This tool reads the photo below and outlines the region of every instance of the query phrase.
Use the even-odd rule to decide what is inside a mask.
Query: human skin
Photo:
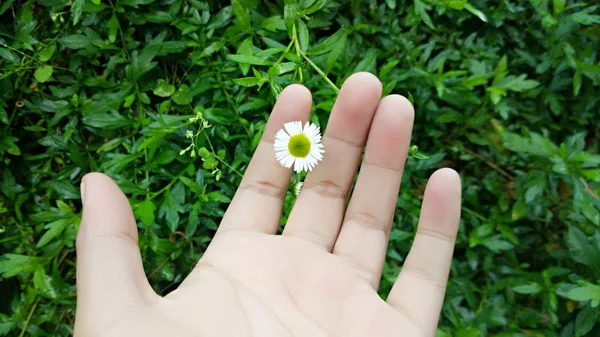
[[[398,94],[381,98],[382,85],[376,77],[367,73],[356,73],[346,80],[336,101],[323,136],[324,158],[308,176],[281,235],[276,234],[284,199],[292,173],[275,160],[273,142],[275,134],[286,122],[309,119],[312,101],[310,92],[302,85],[291,85],[282,92],[273,109],[261,140],[211,243],[193,270],[177,289],[164,296],[156,295],[146,279],[138,246],[137,225],[127,198],[110,178],[100,173],[90,173],[82,179],[83,215],[77,238],[77,306],[75,337],[167,336],[172,337],[224,336],[295,337],[390,337],[395,336],[434,337],[444,296],[460,216],[461,190],[460,178],[455,171],[445,168],[432,173],[425,191],[415,240],[386,302],[377,294],[403,170],[409,149],[414,112],[408,100]],[[350,199],[349,195],[359,165],[360,171]]]

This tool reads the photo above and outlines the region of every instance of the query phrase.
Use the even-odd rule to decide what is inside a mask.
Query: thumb
[[[76,242],[77,262],[77,297],[76,334],[80,336],[92,335],[91,331],[96,330],[122,313],[124,308],[148,305],[158,298],[150,286],[144,272],[141,256],[139,249],[137,228],[131,207],[126,197],[112,179],[101,173],[90,173],[82,179],[81,188],[83,215]]]

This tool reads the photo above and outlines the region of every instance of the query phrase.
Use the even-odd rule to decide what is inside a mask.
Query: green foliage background
[[[590,1],[458,0],[299,0],[273,1],[125,0],[3,0],[0,4],[0,187],[0,336],[71,336],[76,297],[74,240],[82,212],[78,184],[85,172],[102,171],[116,179],[134,206],[147,275],[158,293],[164,294],[177,287],[206,248],[258,142],[276,95],[289,83],[304,83],[314,94],[313,120],[324,128],[338,89],[346,77],[359,70],[375,73],[384,84],[384,94],[397,93],[410,97],[416,110],[412,155],[407,164],[381,287],[382,297],[389,291],[413,239],[426,177],[437,167],[450,166],[459,171],[463,180],[463,215],[438,336],[474,337],[487,336],[600,336],[600,327],[595,327],[600,307],[600,154],[600,101],[600,9]],[[282,223],[295,199],[290,187]]]

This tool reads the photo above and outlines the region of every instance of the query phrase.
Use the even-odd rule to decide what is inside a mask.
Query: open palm
[[[381,84],[373,75],[357,72],[346,81],[333,108],[323,140],[325,152],[323,161],[308,175],[282,235],[276,235],[284,198],[292,171],[279,165],[275,158],[273,144],[274,135],[287,121],[308,120],[311,109],[311,94],[301,85],[288,86],[281,94],[273,110],[263,136],[236,194],[205,254],[178,289],[163,297],[154,293],[145,276],[137,243],[136,225],[128,200],[110,178],[96,172],[83,178],[84,213],[77,240],[77,279],[78,301],[75,337],[102,336],[249,336],[272,337],[434,336],[443,299],[460,215],[461,188],[459,176],[451,169],[441,169],[433,174],[426,189],[416,238],[386,303],[377,294],[404,164],[407,156],[414,115],[411,104],[404,97],[393,95],[381,99]],[[348,197],[360,163],[360,171],[349,202]]]

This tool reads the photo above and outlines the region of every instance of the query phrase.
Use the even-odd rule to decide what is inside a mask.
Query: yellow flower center
[[[303,158],[307,156],[310,151],[311,145],[310,141],[306,135],[302,134],[297,134],[299,135],[292,136],[289,141],[288,146],[289,151],[292,156],[297,157]]]

